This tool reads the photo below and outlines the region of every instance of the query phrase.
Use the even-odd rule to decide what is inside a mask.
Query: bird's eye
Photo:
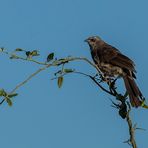
[[[90,39],[91,42],[95,42],[95,39],[91,38],[93,39]]]

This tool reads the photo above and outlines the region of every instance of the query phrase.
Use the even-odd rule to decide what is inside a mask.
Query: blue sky
[[[130,0],[121,1],[117,0],[93,0],[89,1],[83,0],[19,0],[0,0],[1,11],[0,16],[1,20],[0,27],[0,46],[6,48],[11,51],[18,47],[28,50],[32,50],[36,49],[40,50],[41,57],[40,60],[44,60],[49,52],[55,52],[56,57],[65,57],[70,55],[75,56],[81,56],[86,57],[91,60],[89,48],[84,41],[88,36],[95,35],[99,35],[107,42],[118,48],[125,54],[132,58],[136,62],[137,75],[138,79],[137,82],[145,96],[148,97],[147,84],[148,79],[147,76],[148,70],[147,66],[148,60],[147,56],[148,54],[148,28],[147,30],[148,22],[147,16],[148,12],[147,6],[148,2],[145,0],[138,1]],[[0,106],[1,128],[0,136],[1,142],[1,147],[6,148],[38,148],[42,147],[51,148],[97,148],[118,147],[123,148],[130,147],[122,142],[129,138],[126,122],[119,117],[117,111],[111,107],[110,96],[99,90],[93,82],[87,78],[77,75],[70,75],[66,77],[62,88],[58,89],[56,81],[51,81],[53,74],[56,69],[53,68],[41,73],[24,86],[18,90],[19,96],[13,100],[14,104],[12,107],[8,107],[6,103]],[[0,88],[4,88],[9,92],[19,83],[32,73],[37,70],[40,66],[33,63],[18,61],[10,61],[7,56],[0,55],[0,65],[1,69]],[[141,108],[134,109],[131,115],[133,120],[140,127],[148,129],[147,110]],[[145,148],[148,144],[148,131],[137,131],[136,134],[137,143],[140,148]],[[93,74],[94,70],[84,63],[75,62],[66,66],[69,68],[76,68],[82,71],[88,72]]]

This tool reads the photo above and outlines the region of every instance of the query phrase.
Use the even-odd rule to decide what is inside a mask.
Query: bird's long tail
[[[131,77],[127,75],[123,77],[125,85],[127,92],[129,95],[129,97],[131,104],[133,107],[137,107],[141,106],[144,99],[144,98],[134,79],[134,78]]]

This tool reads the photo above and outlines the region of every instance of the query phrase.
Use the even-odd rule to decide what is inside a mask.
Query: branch
[[[26,61],[32,62],[40,65],[49,65],[45,62],[40,62],[32,58],[24,57],[18,55],[14,52],[11,53],[4,50],[5,51],[0,51],[3,53],[9,56],[11,60],[12,59],[16,59]]]
[[[136,142],[135,139],[135,130],[136,130],[133,126],[132,121],[130,117],[130,113],[131,109],[130,107],[127,113],[126,120],[128,124],[129,131],[130,139],[126,142],[131,144],[133,148],[137,148]]]
[[[10,97],[8,96],[12,94],[22,86],[25,84],[35,76],[41,72],[41,71],[45,70],[52,65],[49,64],[45,66],[39,69],[35,72],[32,74],[26,79],[22,82],[17,85],[13,90],[4,97],[4,99],[2,99],[1,103],[0,101],[0,105],[6,100]]]
[[[102,90],[107,93],[113,96],[117,96],[115,94],[110,91],[109,91],[103,87],[101,87],[103,86],[99,84],[94,77],[90,76],[89,76],[91,80],[93,80],[101,89]]]
[[[28,78],[19,84],[9,93],[4,97],[0,103],[0,105],[4,103],[5,99],[6,101],[8,97],[8,95],[12,94],[22,86],[25,84],[35,76],[42,71],[47,69],[48,68],[52,66],[59,66],[63,64],[67,63],[71,61],[74,61],[79,60],[84,61],[88,63],[92,66],[95,67],[99,72],[99,70],[95,64],[90,61],[86,58],[80,57],[68,57],[64,59],[55,60],[51,63],[46,64],[48,63],[39,62],[35,60],[27,58],[24,58],[16,55],[15,54],[15,59],[19,59],[27,61],[30,61],[36,63],[36,64],[45,65],[45,66],[39,69],[28,77]],[[13,54],[14,56],[14,54],[2,51],[4,52],[4,53],[12,56]]]
[[[71,61],[75,61],[79,60],[87,62],[88,64],[92,66],[100,73],[101,73],[101,72],[97,66],[92,62],[86,58],[84,57],[69,57],[65,58],[57,60],[55,59],[53,63],[52,62],[52,66],[56,66],[60,65],[64,63],[67,63]],[[40,65],[48,65],[48,63],[46,62],[40,62],[36,60],[31,57],[32,58],[25,57],[25,58],[16,54],[16,50],[12,52],[8,52],[3,49],[5,48],[0,48],[1,50],[0,52],[5,54],[9,56],[10,58],[13,57],[12,59],[17,59],[25,61],[33,62]],[[20,49],[25,52],[27,51]]]
[[[119,108],[119,113],[122,118],[126,118],[126,120],[128,124],[128,126],[130,138],[128,141],[125,142],[129,144],[134,148],[137,148],[135,137],[135,130],[138,129],[134,127],[132,121],[130,117],[130,114],[131,108],[129,103],[126,105],[125,103],[125,99],[127,96],[127,92],[123,95],[125,96],[120,96],[115,89],[115,88],[113,85],[110,91],[105,88],[100,84],[98,82],[95,78],[95,77],[92,76],[81,72],[72,72],[75,73],[80,74],[88,77],[96,83],[100,89],[109,94],[115,97],[119,97],[119,96],[122,98],[117,98],[117,99],[122,101],[122,104],[121,105],[117,104],[115,104],[112,100],[112,102],[115,106],[118,110]],[[128,105],[129,108],[127,112],[127,106]],[[113,82],[114,82],[117,80],[115,79]]]
[[[16,86],[10,93],[11,95],[13,93],[18,89],[25,84],[35,76],[42,71],[47,69],[47,68],[51,66],[49,63],[48,65],[39,69],[28,77],[28,78]]]
[[[100,89],[109,94],[115,97],[116,97],[117,100],[121,101],[121,104],[117,104],[113,102],[112,102],[113,104],[119,111],[120,116],[124,119],[125,117],[128,124],[130,138],[127,142],[131,144],[133,148],[137,148],[135,139],[134,135],[135,133],[135,129],[133,126],[132,121],[130,118],[130,110],[131,112],[130,104],[127,112],[127,106],[125,100],[126,102],[127,95],[122,95],[116,91],[115,83],[116,79],[114,81],[110,81],[108,84],[109,89],[107,89],[101,85],[97,78],[87,74],[80,72],[73,72],[71,73],[75,73],[87,76],[88,77],[94,82],[95,82]],[[102,74],[98,67],[92,62],[86,58],[82,57],[69,57],[62,59],[56,59],[49,63],[45,62],[40,62],[35,60],[31,58],[25,57],[26,58],[17,55],[14,52],[10,53],[2,50],[3,53],[8,55],[14,59],[18,59],[20,60],[32,62],[40,65],[44,65],[43,67],[38,69],[37,71],[33,73],[29,76],[22,82],[17,85],[10,93],[8,93],[0,103],[0,105],[6,100],[8,99],[8,95],[10,95],[12,94],[29,81],[35,76],[41,72],[52,66],[58,66],[63,65],[66,63],[74,61],[83,61],[87,63],[91,66],[96,69],[100,76],[102,76]],[[63,68],[62,66],[62,70],[63,72]],[[104,81],[103,78],[102,81]],[[62,76],[64,76],[63,74]]]

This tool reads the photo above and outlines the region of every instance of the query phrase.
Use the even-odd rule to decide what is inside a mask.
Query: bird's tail
[[[135,81],[134,82],[134,78],[131,77],[126,75],[126,76],[123,77],[126,89],[129,96],[130,101],[132,106],[134,107],[138,107],[141,106],[144,99],[143,95],[142,94]]]

